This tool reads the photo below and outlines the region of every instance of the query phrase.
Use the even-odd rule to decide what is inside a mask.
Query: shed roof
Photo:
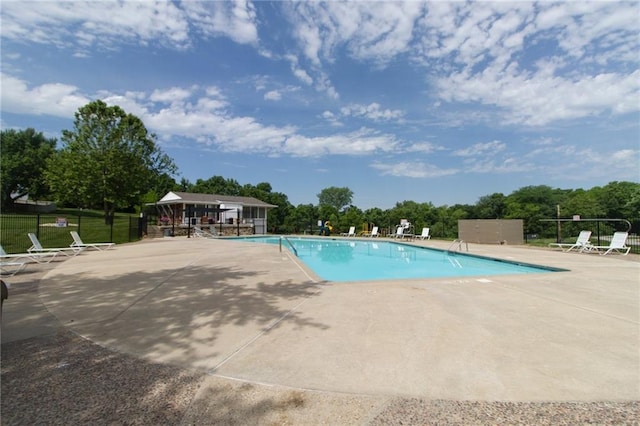
[[[186,192],[171,191],[159,200],[156,204],[174,204],[178,203],[183,204],[195,204],[199,205],[204,204],[210,205],[231,204],[236,204],[244,206],[271,208],[275,208],[279,206],[264,202],[253,197],[233,196],[213,194],[190,193]]]

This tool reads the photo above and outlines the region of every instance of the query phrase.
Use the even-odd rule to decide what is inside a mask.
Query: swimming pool
[[[336,282],[373,280],[425,278],[483,276],[497,275],[541,273],[559,271],[559,269],[525,264],[478,256],[409,245],[395,242],[334,239],[287,237],[295,248],[298,257],[322,279]],[[280,237],[241,237],[236,240],[248,242],[272,244],[281,244]],[[290,250],[289,244],[282,240],[282,247]]]

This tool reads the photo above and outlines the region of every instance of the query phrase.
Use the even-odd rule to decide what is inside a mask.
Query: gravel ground
[[[412,398],[339,394],[285,388],[237,381],[161,364],[156,364],[101,347],[57,325],[53,332],[4,343],[1,348],[1,425],[322,425],[640,425],[640,401],[559,402],[499,402],[424,400]],[[29,273],[20,274],[10,280],[12,287],[5,309],[27,297],[36,297],[40,278],[54,265],[29,265]]]

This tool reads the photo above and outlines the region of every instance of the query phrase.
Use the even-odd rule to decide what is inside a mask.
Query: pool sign
[[[56,227],[67,227],[68,225],[66,218],[61,217],[57,217],[59,218],[56,218]]]

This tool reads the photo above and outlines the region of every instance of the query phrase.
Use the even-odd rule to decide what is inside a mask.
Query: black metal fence
[[[625,244],[631,248],[630,253],[640,253],[640,218],[633,219],[589,219],[571,220],[567,219],[559,220],[554,220],[550,219],[543,221],[546,223],[545,230],[548,235],[554,235],[555,242],[574,243],[579,233],[583,230],[591,231],[591,244],[599,246],[608,246],[613,234],[620,231],[628,232],[628,237]],[[531,239],[532,235],[527,235],[527,240]]]
[[[19,253],[24,252],[32,245],[27,233],[34,233],[44,247],[68,247],[73,241],[70,231],[77,231],[85,243],[98,242],[110,242],[121,243],[135,241],[141,238],[146,232],[146,221],[144,217],[128,216],[116,216],[107,223],[103,217],[77,215],[43,214],[1,214],[0,219],[0,244],[7,253]]]
[[[147,224],[156,222],[146,214],[138,216],[117,215],[108,223],[101,217],[78,214],[74,215],[48,214],[0,214],[0,244],[7,253],[19,253],[25,251],[32,245],[27,235],[34,232],[44,247],[67,247],[74,241],[68,231],[77,231],[85,242],[110,242],[121,243],[139,240],[147,233]],[[600,246],[607,246],[614,232],[624,231],[629,233],[627,244],[631,249],[631,253],[640,254],[640,218],[624,220],[594,219],[585,219],[578,221],[565,220],[559,223],[555,220],[545,220],[542,229],[544,235],[525,234],[525,241],[529,242],[543,238],[558,242],[574,242],[581,230],[588,230],[592,232],[591,243]],[[432,227],[434,237],[438,237],[438,227]],[[458,231],[454,225],[454,234]]]

